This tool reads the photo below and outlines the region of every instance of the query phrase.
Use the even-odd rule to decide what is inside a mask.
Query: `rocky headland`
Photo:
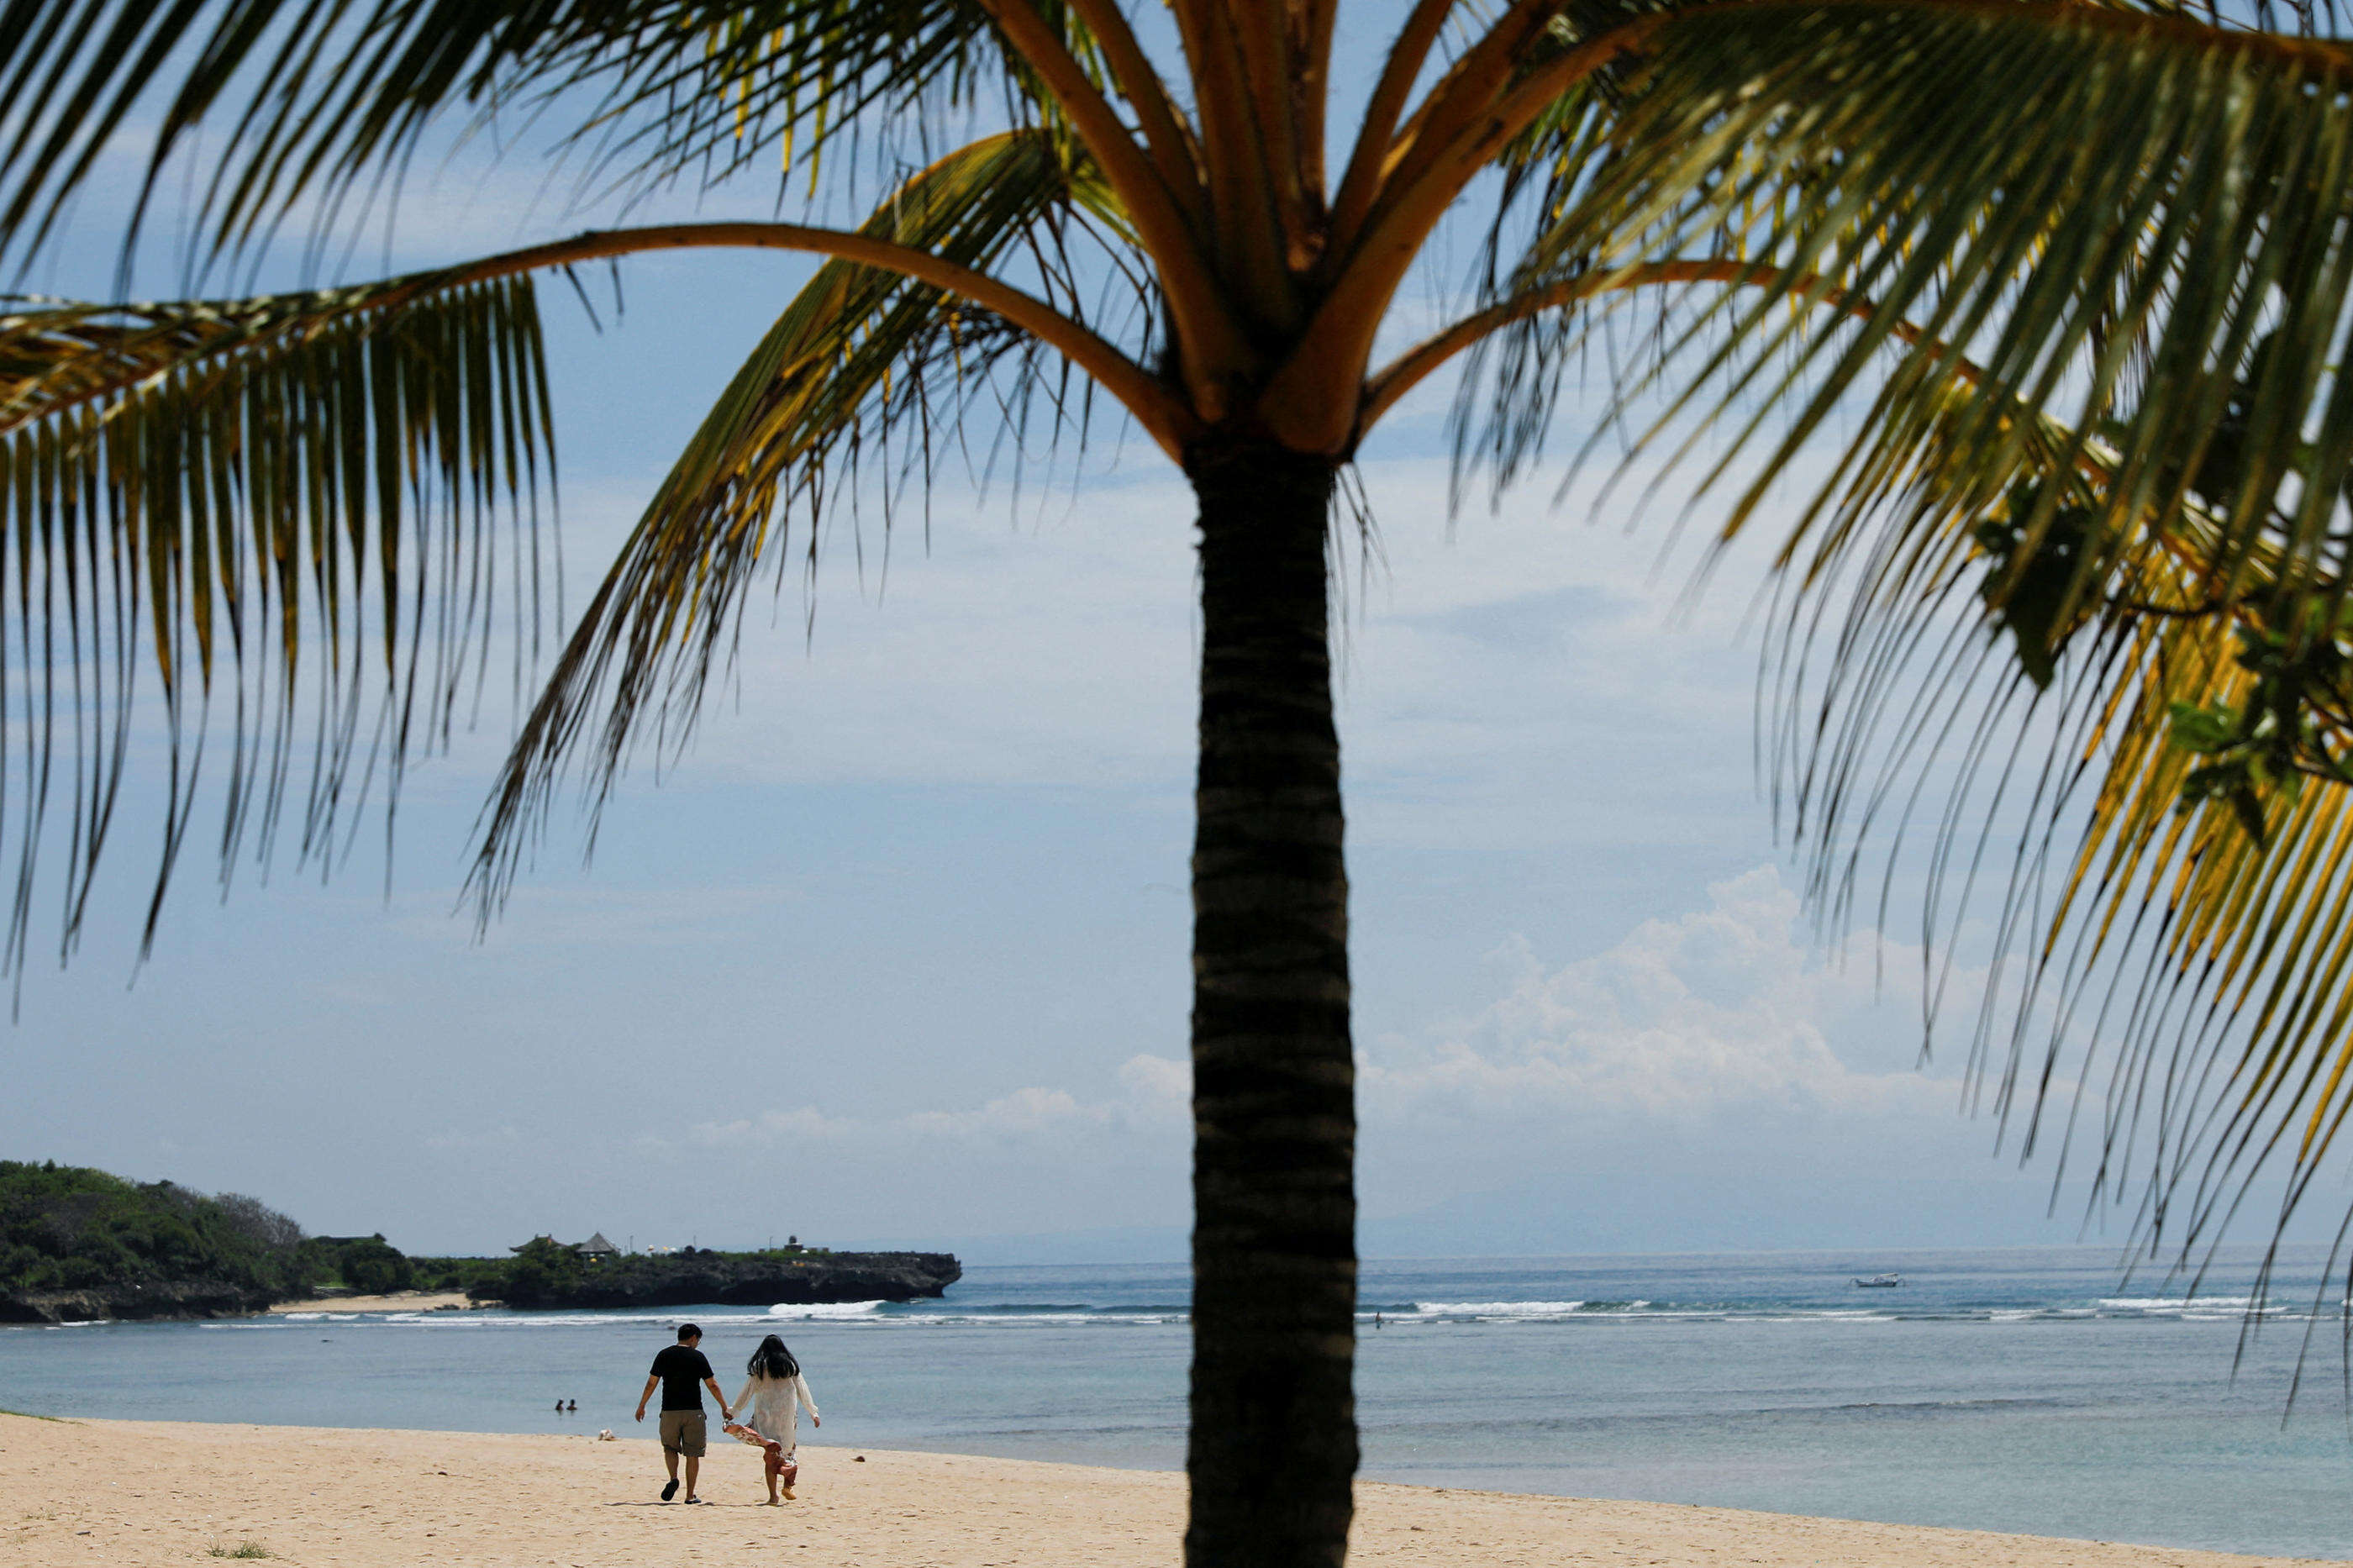
[[[211,1319],[243,1315],[266,1310],[274,1297],[271,1290],[208,1280],[126,1280],[74,1289],[56,1290],[0,1290],[0,1322],[23,1324],[70,1322],[106,1320]]]
[[[274,1300],[304,1294],[326,1265],[294,1221],[248,1196],[201,1194],[166,1182],[135,1184],[90,1168],[0,1161],[0,1323],[48,1323],[108,1319],[218,1318],[260,1310]]]
[[[675,1252],[623,1253],[600,1234],[575,1245],[540,1236],[501,1258],[411,1258],[376,1236],[308,1236],[292,1219],[248,1196],[200,1194],[168,1183],[133,1184],[95,1169],[0,1161],[0,1323],[53,1323],[98,1320],[207,1319],[254,1314],[292,1302],[297,1310],[411,1311],[492,1303],[521,1309],[655,1308],[704,1304],[765,1307],[935,1299],[962,1275],[956,1258],[944,1252],[839,1252],[799,1244],[737,1253],[690,1247]]]
[[[961,1266],[952,1254],[911,1252],[775,1254],[702,1251],[675,1254],[623,1256],[590,1261],[565,1279],[485,1280],[468,1291],[476,1300],[497,1300],[514,1309],[655,1308],[710,1303],[749,1306],[792,1305],[908,1300],[937,1297],[961,1276]]]

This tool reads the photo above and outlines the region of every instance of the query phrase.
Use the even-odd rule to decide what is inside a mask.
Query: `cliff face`
[[[937,1297],[962,1274],[954,1255],[927,1253],[839,1253],[804,1258],[700,1252],[689,1255],[624,1257],[586,1266],[576,1277],[503,1291],[505,1305],[520,1308],[640,1308],[712,1303],[753,1306],[908,1300]],[[499,1299],[502,1292],[485,1285],[470,1293],[481,1299]]]
[[[73,1290],[0,1292],[0,1323],[50,1323],[111,1319],[207,1319],[248,1314],[267,1309],[274,1294],[209,1281],[154,1281],[141,1283],[121,1283]]]

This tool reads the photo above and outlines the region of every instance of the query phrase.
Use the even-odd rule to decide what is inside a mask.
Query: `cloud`
[[[1014,1142],[1075,1124],[1101,1123],[1113,1113],[1109,1103],[1083,1105],[1066,1090],[1030,1087],[990,1101],[976,1110],[959,1111],[917,1111],[899,1120],[896,1126],[919,1135],[970,1142]]]
[[[1912,952],[1873,953],[1862,937],[1847,952],[1825,954],[1809,940],[1799,898],[1771,864],[1711,885],[1704,908],[1638,923],[1603,951],[1551,966],[1521,937],[1494,956],[1501,985],[1484,1005],[1416,1036],[1391,1035],[1361,1049],[1358,1085],[1369,1189],[1409,1182],[1432,1197],[1576,1153],[1710,1143],[1782,1159],[1818,1139],[1914,1129],[1944,1140],[1955,1136],[1959,1095],[1955,1079],[1915,1070],[1916,1011],[1874,993],[1874,955],[1901,975]],[[805,1105],[691,1127],[684,1142],[711,1148],[824,1147],[829,1160],[1024,1170],[1067,1183],[1113,1159],[1178,1167],[1189,1121],[1190,1065],[1172,1058],[1138,1053],[1119,1068],[1116,1090],[1097,1094],[1052,1084],[1028,1084],[969,1106],[929,1106],[887,1116],[844,1118]]]
[[[1832,963],[1804,941],[1799,897],[1768,865],[1709,888],[1709,907],[1670,920],[1647,920],[1606,952],[1549,970],[1517,939],[1501,956],[1511,976],[1503,995],[1423,1041],[1386,1040],[1361,1063],[1360,1084],[1368,1121],[1491,1125],[1536,1117],[1586,1121],[1789,1113],[1934,1113],[1949,1120],[1956,1099],[1953,1082],[1907,1070],[1864,1070],[1850,1064],[1833,1046],[1832,1034],[1843,1023],[1874,1021],[1883,1045],[1895,1009],[1873,998],[1868,962]]]
[[[1397,459],[1367,466],[1364,479],[1381,524],[1381,554],[1368,582],[1350,573],[1338,696],[1356,846],[1497,848],[1740,837],[1744,858],[1766,837],[1760,813],[1727,816],[1723,803],[1754,799],[1748,748],[1756,652],[1738,644],[1757,551],[1746,542],[1718,570],[1718,588],[1680,616],[1671,607],[1694,549],[1662,563],[1663,530],[1632,536],[1591,521],[1608,516],[1587,486],[1558,502],[1541,482],[1450,525],[1444,462]],[[832,537],[813,588],[795,577],[749,616],[733,671],[669,777],[673,790],[867,786],[1100,791],[1177,807],[1191,782],[1198,637],[1191,498],[1178,480],[1092,483],[1076,497],[1029,498],[1010,529],[1003,503],[965,510],[948,500],[926,541],[898,535],[885,581],[873,536],[861,571],[843,533]],[[607,821],[623,826],[681,808],[654,796],[644,768],[624,781]],[[568,495],[567,517],[591,515],[596,540],[635,515],[621,497]],[[559,811],[557,841],[576,825]],[[444,767],[423,788],[459,774]]]
[[[764,1110],[757,1117],[697,1124],[688,1131],[691,1142],[707,1147],[723,1147],[795,1143],[839,1139],[856,1134],[859,1130],[855,1122],[828,1118],[811,1108]]]
[[[706,1147],[763,1146],[812,1142],[855,1143],[866,1149],[950,1145],[976,1151],[1018,1152],[1097,1137],[1166,1133],[1185,1127],[1190,1091],[1190,1065],[1167,1058],[1137,1054],[1119,1068],[1123,1094],[1085,1101],[1065,1089],[1028,1086],[966,1110],[918,1110],[894,1118],[867,1121],[831,1118],[812,1108],[765,1110],[756,1117],[697,1124],[688,1132],[689,1141]]]
[[[1128,1090],[1127,1102],[1138,1114],[1157,1118],[1185,1113],[1191,1097],[1192,1073],[1189,1062],[1142,1054],[1131,1058],[1120,1069],[1120,1079]]]

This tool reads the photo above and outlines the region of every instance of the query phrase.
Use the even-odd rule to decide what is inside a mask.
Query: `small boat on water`
[[[1855,1278],[1853,1281],[1855,1287],[1868,1289],[1890,1289],[1898,1287],[1904,1282],[1899,1273],[1888,1272],[1866,1278]]]

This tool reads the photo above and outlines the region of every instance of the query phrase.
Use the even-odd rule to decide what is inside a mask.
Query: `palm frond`
[[[396,175],[428,128],[456,114],[461,128],[506,112],[551,117],[558,145],[586,148],[647,183],[700,166],[717,178],[754,157],[809,158],[828,139],[938,98],[973,91],[973,64],[997,60],[987,17],[964,0],[596,0],[577,5],[523,0],[7,0],[0,7],[0,81],[13,108],[0,118],[0,237],[19,253],[45,240],[111,143],[154,120],[142,206],[168,163],[203,126],[215,137],[195,219],[200,252],[235,250],[268,234],[307,197],[321,202],[326,223],[340,203]]]
[[[9,0],[0,10],[0,89],[10,110],[0,120],[0,233],[19,252],[45,239],[110,146],[148,115],[157,121],[146,177],[150,192],[167,161],[200,124],[229,121],[205,199],[205,215],[224,237],[248,233],[322,183],[331,186],[396,161],[437,113],[456,103],[485,103],[500,84],[500,70],[553,48],[570,8],[536,0]]]
[[[60,940],[72,948],[120,795],[135,717],[160,707],[170,766],[162,854],[149,908],[149,933],[196,807],[214,708],[227,709],[227,759],[219,847],[225,879],[247,847],[264,857],[291,801],[303,858],[335,855],[338,832],[380,788],[389,811],[406,758],[438,744],[478,689],[492,634],[511,626],[520,661],[542,616],[535,504],[554,474],[538,315],[528,279],[435,286],[422,279],[238,302],[116,307],[24,300],[0,319],[0,838],[11,839],[16,870],[4,957],[21,964],[54,809],[70,809]]]
[[[1835,543],[1845,482],[1926,441],[1967,356],[2021,405],[2108,442],[2121,494],[2167,521],[2185,506],[2206,447],[2182,448],[2185,432],[2213,432],[2248,370],[2252,440],[2238,488],[2218,506],[2242,531],[2263,525],[2303,441],[2316,447],[2289,547],[2304,556],[2317,549],[2353,451],[2353,395],[2339,395],[2330,368],[2342,338],[2352,250],[2338,228],[2353,190],[2353,58],[2336,47],[2105,13],[1859,3],[1694,10],[1662,28],[1615,143],[1623,155],[1532,249],[1520,277],[1635,265],[1650,255],[1729,247],[1778,289],[1729,293],[1675,345],[1717,337],[1673,413],[1698,412],[1731,437],[1704,473],[1709,484],[1757,459],[1730,513],[1737,530],[1802,448],[1873,371],[1887,370],[1846,464],[1800,522]],[[1987,480],[1950,500],[1963,512],[1992,503],[2021,434],[2000,399],[1980,403],[1976,425],[1936,438],[1981,463]],[[1836,318],[1786,309],[1790,291],[1818,300],[1833,291],[1873,304],[1868,315]],[[2247,361],[2264,338],[2274,346],[2259,367]]]
[[[2110,1045],[2107,1089],[2092,1100],[2105,1194],[2138,1172],[2149,1238],[2209,1241],[2274,1152],[2291,1204],[2348,1111],[2353,891],[2341,709],[2353,468],[2353,384],[2342,379],[2353,270],[2353,57],[2336,45],[2084,8],[1855,3],[1696,7],[1657,26],[1609,106],[1609,157],[1531,184],[1532,236],[1490,292],[1600,298],[1662,256],[1715,256],[1736,285],[1685,292],[1620,385],[1664,405],[1635,438],[1729,495],[1727,534],[1746,526],[1831,431],[1851,430],[1783,536],[1783,614],[1767,672],[1777,704],[1767,758],[1806,848],[1816,904],[1837,921],[1872,896],[1858,877],[1862,845],[1884,838],[1882,919],[1907,836],[1926,841],[1925,920],[1950,961],[1959,923],[1990,900],[2003,999],[1979,1015],[1970,1063],[2031,1143],[2063,1047],[2087,1032]],[[1531,316],[1490,350],[1480,407],[1460,409],[1464,443],[1507,472],[1543,440],[1540,404],[1591,322]],[[1926,975],[1932,1009],[1952,973]]]
[[[2063,1167],[2079,1128],[2093,1134],[2089,1208],[2125,1204],[2142,1243],[2200,1269],[2261,1175],[2275,1177],[2274,1226],[2303,1199],[2353,1101],[2347,1068],[2353,942],[2353,641],[2343,630],[2296,638],[2274,619],[2282,605],[2325,605],[2340,584],[2305,577],[2283,551],[2262,547],[2239,597],[2217,599],[2211,563],[2231,535],[2199,502],[2165,531],[2114,503],[2104,447],[2044,423],[2019,464],[2007,500],[1966,526],[1913,531],[1905,518],[1940,513],[1934,493],[1949,477],[1932,462],[1892,489],[1873,546],[1841,560],[1814,586],[1790,579],[1769,655],[1772,773],[1809,863],[1809,893],[1832,922],[1854,913],[1867,847],[1883,856],[1874,915],[1883,924],[1907,837],[1926,837],[1924,928],[1945,955],[1925,977],[1932,1026],[1968,922],[1986,916],[1993,978],[1968,1036],[1968,1071],[2031,1153],[2055,1115]],[[2061,492],[2050,542],[2025,572],[2013,557],[2045,486]],[[2068,599],[2077,561],[2104,562],[2089,591]],[[2064,1062],[2084,1051],[2070,1109]]]
[[[1003,90],[1007,112],[1024,124],[1050,110],[1050,100],[1004,51],[984,8],[966,0],[633,0],[625,16],[577,28],[543,51],[543,96],[586,93],[595,110],[562,133],[571,146],[588,149],[605,181],[625,191],[644,191],[691,176],[707,187],[762,165],[812,180],[824,150],[842,137],[869,139],[882,160],[901,152],[877,127],[912,121],[919,142],[949,107],[971,107],[982,90]],[[1100,83],[1104,72],[1083,30],[1055,8],[1055,18]]]
[[[670,747],[685,740],[713,668],[725,657],[743,595],[765,565],[781,560],[792,511],[807,517],[802,549],[814,568],[821,518],[833,500],[856,494],[864,469],[881,469],[886,511],[896,480],[911,478],[927,493],[934,462],[970,399],[997,391],[1000,438],[1019,447],[1033,396],[1044,395],[1051,421],[1085,420],[1090,391],[1040,360],[1038,342],[990,312],[877,268],[837,259],[819,268],[747,358],[660,487],[564,651],[506,766],[488,813],[475,877],[485,911],[503,894],[572,753],[586,745],[588,795],[601,802],[648,726]],[[1026,246],[1054,297],[1075,288],[1064,258],[1083,218],[1114,252],[1124,249],[1120,209],[1092,166],[1066,138],[1042,129],[987,137],[921,171],[881,205],[861,231],[978,268]],[[1147,331],[1156,313],[1145,273],[1133,270],[1129,302]],[[892,436],[909,434],[894,458]]]

